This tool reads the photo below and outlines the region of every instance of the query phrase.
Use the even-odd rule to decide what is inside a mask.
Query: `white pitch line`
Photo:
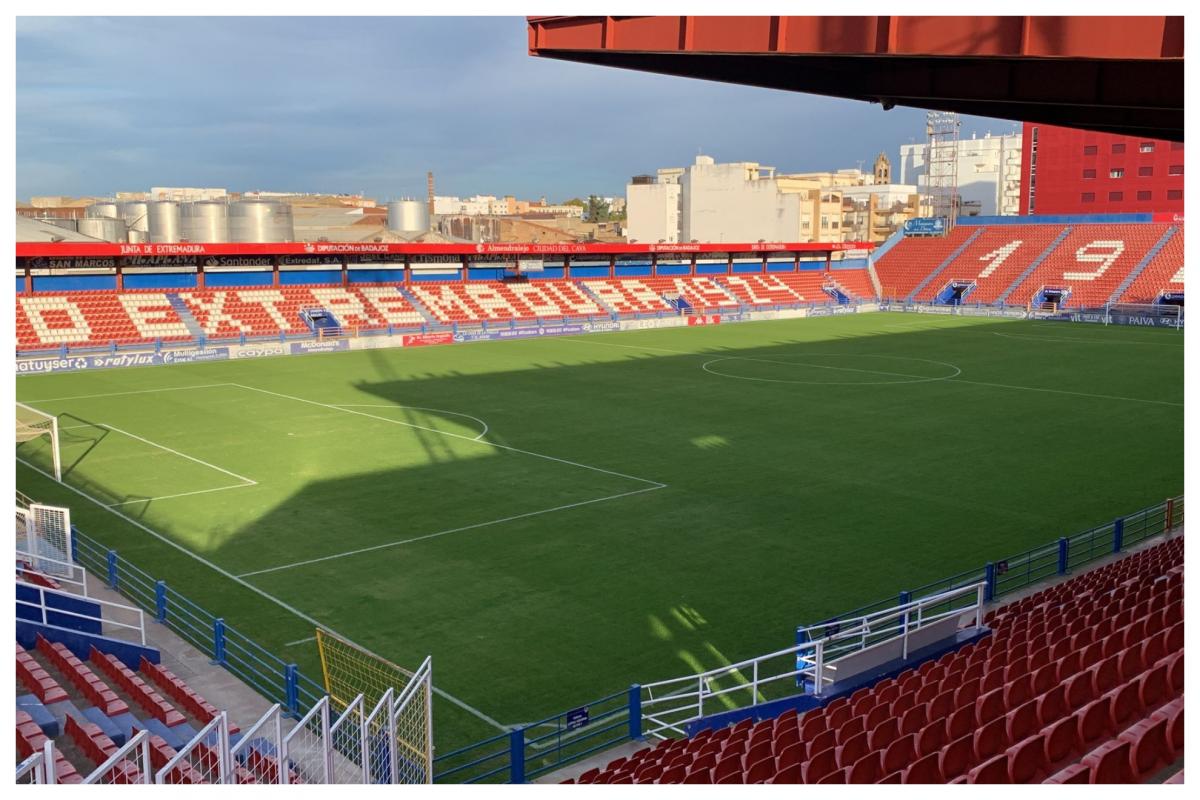
[[[246,485],[258,485],[256,481],[206,461],[189,455],[111,425],[104,423],[92,423],[86,426],[70,426],[71,428],[82,427],[88,427],[103,428],[126,436],[175,455],[213,469],[241,481]],[[35,408],[34,410],[48,413]]]
[[[200,385],[173,387],[95,394],[64,397],[35,399],[24,401],[17,401],[28,404],[46,402],[53,402],[83,399],[89,399],[129,395],[175,391],[195,389],[223,387],[232,385],[225,383]]]
[[[477,441],[473,437],[453,433],[394,419],[282,393],[257,387],[240,384],[230,384],[242,388],[295,401],[380,421],[412,428],[466,441]],[[666,487],[663,483],[573,461],[566,459],[526,450],[498,443],[488,442],[487,446],[573,466],[615,476],[661,488]]]
[[[944,382],[954,384],[968,384],[998,388],[1060,394],[1112,400],[1183,407],[1184,403],[1141,398],[1118,396],[1045,388],[1013,385],[967,380],[959,378],[951,378]]]
[[[1067,342],[1093,344],[1120,344],[1162,346],[1184,347],[1184,343],[1146,341],[1136,340],[1059,337],[1047,337],[1034,334],[1006,333],[993,331],[992,334],[999,337],[1022,340]]]
[[[291,569],[400,546],[453,534],[482,528],[518,520],[627,497],[666,488],[664,484],[631,491],[520,514],[431,533],[403,540],[394,541],[320,557],[239,574],[238,578],[244,578]]]
[[[1061,394],[1112,400],[1183,407],[1183,403],[1142,398],[1136,398],[1044,388],[984,382],[964,379],[958,376],[927,382],[938,382],[950,384],[962,383],[999,388]],[[762,359],[734,356],[723,356],[721,351],[695,352],[669,350],[662,348],[654,348],[603,342],[591,342],[585,339],[577,339],[569,337],[559,337],[563,340],[589,343],[597,345],[635,349],[657,350],[684,355],[703,356],[709,357],[716,356],[725,358],[756,361]]]
[[[286,643],[285,643],[284,647],[290,647],[295,646],[316,640],[317,636],[309,636],[309,637]]]
[[[481,433],[474,437],[474,441],[479,441],[488,433],[490,429],[487,423],[480,419],[471,415],[463,413],[434,408],[392,404],[337,404],[337,408],[373,408],[396,409],[408,409],[430,411],[467,418],[472,420],[482,425],[483,429]]]
[[[243,587],[253,592],[316,628],[322,628],[352,643],[352,639],[338,632],[328,625],[320,622],[289,604],[220,567],[139,521],[107,505],[83,491],[66,483],[55,481],[52,475],[18,456],[17,460],[52,481],[121,518],[132,525]],[[434,685],[433,691],[452,703],[501,731],[505,732],[510,729],[481,711],[439,688]],[[368,649],[359,645],[355,645],[372,655],[382,658]]]
[[[138,504],[203,494],[240,488],[246,488],[257,484],[242,483],[208,489],[192,491],[162,496],[129,500],[118,503],[114,503],[107,506],[109,508],[127,505]]]

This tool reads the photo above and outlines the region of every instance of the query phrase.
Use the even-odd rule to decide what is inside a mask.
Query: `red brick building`
[[[1026,122],[1023,129],[1020,213],[1026,215],[1162,212],[1183,213],[1184,165],[1184,143],[1108,134]]]

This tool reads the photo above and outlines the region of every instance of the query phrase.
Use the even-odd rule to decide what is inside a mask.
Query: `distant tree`
[[[608,202],[595,195],[590,195],[587,202],[585,212],[585,219],[590,222],[608,222],[611,218],[611,212]]]
[[[583,200],[579,198],[573,198],[566,201],[562,204],[564,205],[577,206],[587,208],[587,203]]]

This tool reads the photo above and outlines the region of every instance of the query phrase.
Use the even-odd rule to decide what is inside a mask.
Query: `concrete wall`
[[[681,177],[682,199],[680,218],[680,240],[685,242],[694,240],[709,242],[752,242],[761,239],[769,241],[803,241],[800,224],[802,199],[798,194],[781,194],[774,179],[748,180],[746,166],[739,164],[695,164],[688,168]]]
[[[627,186],[627,219],[626,238],[639,243],[656,243],[660,241],[674,243],[679,241],[680,216],[679,211],[681,185],[670,183],[653,184],[631,184]]]

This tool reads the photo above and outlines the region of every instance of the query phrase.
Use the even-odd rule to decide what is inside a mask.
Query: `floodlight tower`
[[[931,110],[927,112],[928,157],[926,167],[926,186],[931,217],[943,217],[946,233],[952,230],[956,221],[958,201],[957,190],[958,139],[961,123],[958,113]]]

